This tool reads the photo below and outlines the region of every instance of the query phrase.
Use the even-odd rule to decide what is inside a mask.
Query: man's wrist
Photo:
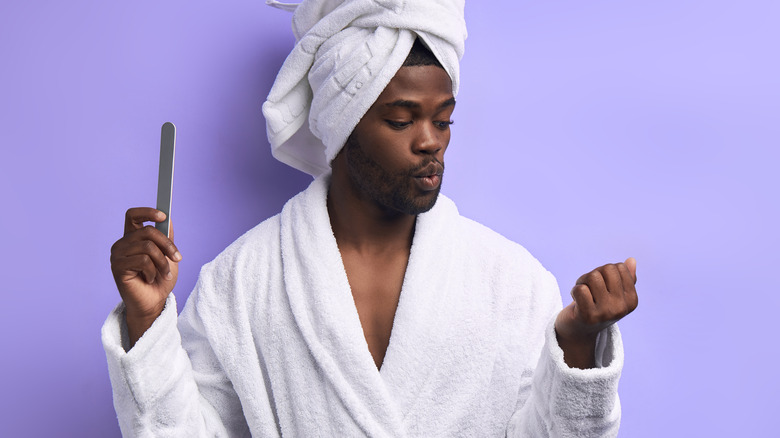
[[[135,344],[152,325],[161,314],[164,307],[158,310],[160,311],[155,313],[139,314],[127,311],[125,315],[128,332],[128,337],[130,348],[132,348]]]
[[[575,338],[563,337],[556,331],[556,336],[559,346],[563,352],[564,357],[564,361],[570,368],[589,369],[595,367],[595,353],[597,338],[597,334]]]

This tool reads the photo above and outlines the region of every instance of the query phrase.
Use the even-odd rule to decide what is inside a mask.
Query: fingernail
[[[176,251],[173,256],[173,260],[177,262],[181,260],[182,258],[180,252]]]
[[[172,272],[169,271],[166,276],[167,279],[170,280],[174,277],[173,276]]]

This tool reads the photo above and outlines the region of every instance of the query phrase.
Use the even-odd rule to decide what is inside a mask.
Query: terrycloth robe
[[[620,413],[617,388],[623,358],[619,331],[613,326],[599,336],[598,368],[585,371],[566,367],[551,324],[562,304],[555,279],[525,249],[481,225],[460,216],[454,204],[442,195],[432,210],[419,216],[387,353],[378,371],[366,343],[326,208],[327,174],[288,202],[280,213],[246,233],[203,269],[195,289],[177,320],[174,295],[169,296],[164,312],[128,353],[124,307],[120,304],[106,321],[102,333],[120,426],[125,436],[177,436],[402,437],[469,436],[577,437],[616,436]]]

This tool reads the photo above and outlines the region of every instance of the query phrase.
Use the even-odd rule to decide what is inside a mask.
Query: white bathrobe
[[[623,360],[621,338],[615,325],[598,336],[597,368],[585,371],[566,367],[551,324],[562,305],[556,281],[525,249],[459,214],[453,202],[442,195],[431,212],[420,214],[388,348],[381,369],[377,370],[367,346],[326,210],[327,174],[286,204],[282,212],[249,231],[203,268],[196,287],[178,319],[173,294],[160,317],[128,353],[124,307],[120,304],[107,320],[102,333],[120,426],[125,436],[164,437],[233,436],[338,437],[425,437],[448,436],[595,437],[616,436],[620,415],[617,386]]]

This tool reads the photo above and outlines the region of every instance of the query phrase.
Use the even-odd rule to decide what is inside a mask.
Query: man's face
[[[442,68],[435,66],[412,66],[401,68],[358,124],[344,146],[349,177],[353,186],[362,196],[388,211],[413,215],[430,210],[435,203],[441,186],[444,167],[443,157],[450,139],[451,116],[455,105],[450,77]]]

